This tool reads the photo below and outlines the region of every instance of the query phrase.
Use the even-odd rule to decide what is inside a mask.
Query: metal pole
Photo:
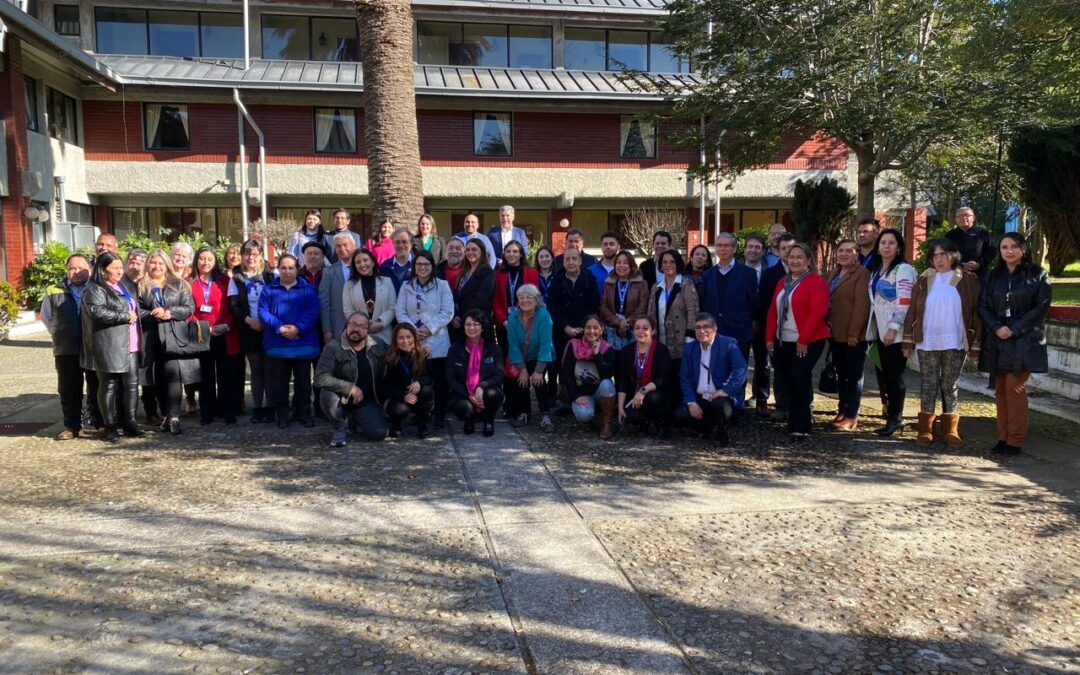
[[[250,34],[249,11],[249,0],[244,0],[243,5],[243,21],[244,43],[244,71],[248,70],[250,63]]]
[[[245,137],[244,119],[242,114],[238,108],[237,112],[239,145],[239,158],[237,171],[239,175],[239,187],[241,203],[243,234],[243,240],[246,242],[249,238],[249,214],[247,196],[247,163]]]
[[[995,226],[996,220],[996,215],[998,207],[1001,173],[1003,149],[1003,132],[999,132],[999,139],[997,155],[997,162],[995,178],[992,212],[988,230],[989,228],[992,233]]]
[[[253,119],[241,100],[238,89],[233,89],[234,100],[242,116],[257,134],[259,143],[259,191],[264,240],[264,255],[268,258],[269,254],[268,219],[268,210],[266,190],[266,161],[265,136],[261,129]]]
[[[706,199],[708,188],[708,178],[706,148],[705,141],[706,123],[705,116],[701,115],[701,129],[700,163],[704,173],[701,180],[701,186],[699,202],[699,243],[705,243],[706,239]],[[713,31],[713,23],[710,19],[706,27],[707,38],[711,38]],[[689,246],[687,252],[689,255]]]
[[[721,185],[719,177],[719,170],[721,158],[720,152],[718,148],[715,158],[717,170],[717,178],[715,186],[714,221],[714,242],[716,241],[721,229]]]

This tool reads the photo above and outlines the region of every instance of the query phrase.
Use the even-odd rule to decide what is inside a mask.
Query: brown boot
[[[600,434],[600,440],[606,440],[611,439],[613,435],[613,420],[615,409],[617,402],[614,396],[608,397],[601,397],[597,399],[597,404],[600,416],[601,427]]]
[[[927,446],[933,444],[933,428],[936,417],[935,413],[918,412],[918,435],[916,441],[919,446]]]
[[[946,445],[953,448],[961,447],[963,442],[958,432],[960,417],[959,413],[946,413],[941,415],[942,427]]]

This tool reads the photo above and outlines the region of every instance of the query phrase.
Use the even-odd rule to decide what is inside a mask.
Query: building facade
[[[11,281],[49,238],[81,245],[97,230],[169,238],[185,232],[240,239],[246,201],[249,221],[259,217],[258,138],[249,124],[239,124],[238,98],[265,135],[265,191],[269,216],[299,220],[308,208],[349,208],[355,228],[367,234],[369,220],[359,37],[351,3],[253,2],[249,11],[250,64],[245,68],[243,4],[234,0],[155,3],[104,0],[15,4],[0,0],[5,36],[0,73],[0,118],[6,143],[0,149],[4,275]],[[673,58],[655,24],[664,10],[660,0],[474,0],[422,0],[413,4],[417,107],[425,202],[443,234],[458,230],[467,211],[478,213],[485,228],[496,224],[499,204],[511,203],[533,239],[559,243],[559,220],[567,218],[595,245],[603,231],[618,227],[630,208],[677,209],[694,229],[700,218],[700,184],[687,178],[686,169],[697,161],[697,152],[671,146],[666,123],[653,121],[665,102],[620,78],[621,68],[640,69],[693,84],[693,65]],[[771,164],[740,178],[720,194],[720,228],[729,231],[787,221],[794,180],[829,176],[854,189],[856,164],[843,144],[824,138],[793,138]],[[240,138],[244,141],[247,192],[241,190]],[[715,196],[708,195],[706,221],[711,231]]]

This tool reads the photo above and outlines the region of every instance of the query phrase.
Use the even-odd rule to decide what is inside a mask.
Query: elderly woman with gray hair
[[[541,414],[540,428],[546,432],[552,431],[554,426],[550,416],[550,392],[545,382],[545,371],[556,360],[552,334],[552,318],[544,305],[540,290],[534,284],[525,284],[516,290],[517,306],[511,309],[506,323],[508,348],[505,371],[506,411],[514,427],[521,427],[528,424],[530,408],[529,388],[535,389],[538,407]]]

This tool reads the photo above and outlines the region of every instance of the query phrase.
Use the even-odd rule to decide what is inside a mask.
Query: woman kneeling
[[[564,383],[573,413],[579,422],[587,423],[592,420],[599,408],[601,424],[600,438],[605,440],[612,438],[614,409],[616,404],[616,393],[614,379],[616,350],[603,339],[604,329],[599,318],[593,314],[585,318],[582,337],[570,340],[563,355],[560,379]]]
[[[392,336],[392,345],[383,361],[383,370],[380,382],[380,397],[385,403],[385,410],[389,423],[389,437],[398,437],[408,417],[412,415],[417,427],[417,438],[427,437],[427,426],[434,402],[434,394],[431,377],[427,372],[425,355],[420,348],[420,338],[413,324],[403,323],[395,326]]]

